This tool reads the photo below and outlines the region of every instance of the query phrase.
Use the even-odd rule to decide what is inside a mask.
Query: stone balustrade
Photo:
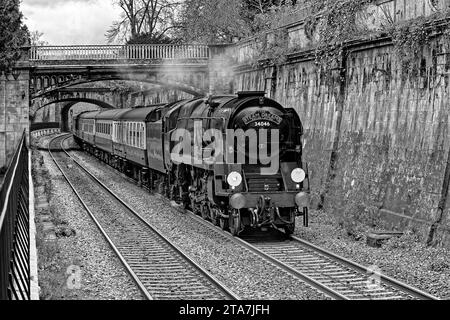
[[[89,60],[183,60],[187,59],[198,60],[209,60],[209,47],[206,45],[187,45],[143,44],[141,45],[97,45],[75,46],[37,46],[31,48],[30,57],[31,62],[37,63],[41,61],[52,61]]]

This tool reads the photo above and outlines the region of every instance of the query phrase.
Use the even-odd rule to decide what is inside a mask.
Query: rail
[[[209,59],[209,47],[206,45],[182,45],[160,44],[144,44],[140,45],[97,45],[75,46],[35,46],[30,49],[30,61],[67,61],[74,60],[169,60],[198,59],[205,60]]]
[[[6,174],[5,180],[0,194],[0,300],[30,300],[30,266],[29,262],[30,252],[29,216],[28,165],[29,161],[28,154],[28,149],[26,145],[26,134],[24,133]]]

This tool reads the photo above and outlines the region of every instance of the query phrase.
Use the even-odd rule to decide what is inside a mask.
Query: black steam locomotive
[[[82,148],[117,169],[127,174],[149,188],[163,194],[190,209],[197,214],[235,235],[241,233],[245,227],[258,228],[276,227],[284,229],[289,235],[295,230],[295,216],[303,216],[305,227],[308,223],[309,183],[307,164],[302,161],[302,124],[295,110],[283,108],[279,103],[266,97],[260,92],[242,92],[235,96],[217,96],[177,102],[169,105],[82,113],[73,119],[73,132],[75,139]]]

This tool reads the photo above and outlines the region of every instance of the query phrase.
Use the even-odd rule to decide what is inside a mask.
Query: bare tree
[[[248,27],[242,16],[242,12],[244,8],[243,0],[186,0],[182,11],[183,29],[183,33],[182,37],[187,41],[197,41],[207,43],[211,43],[232,42],[234,38],[238,38],[246,35],[248,31]]]
[[[30,42],[32,46],[46,46],[50,44],[46,41],[42,40],[42,35],[43,37],[44,33],[37,31],[33,31],[30,35]]]
[[[156,41],[165,37],[171,29],[177,28],[177,24],[175,20],[177,8],[180,6],[181,2],[174,0],[115,0],[115,4],[121,7],[122,12],[120,21],[115,21],[107,33],[106,36],[110,43],[116,40],[129,41],[144,36],[149,39],[153,39]]]

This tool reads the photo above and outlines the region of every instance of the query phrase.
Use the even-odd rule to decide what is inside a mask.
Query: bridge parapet
[[[36,46],[31,48],[30,57],[31,62],[35,65],[41,63],[56,61],[91,61],[99,60],[120,63],[125,61],[129,62],[136,61],[166,61],[189,60],[197,61],[203,63],[208,60],[210,56],[208,45],[183,45],[161,44],[139,44],[137,45],[98,45],[76,46]]]
[[[60,133],[61,133],[61,129],[59,128],[49,128],[47,129],[42,129],[31,132],[31,137],[36,138],[38,138],[42,136],[46,136],[55,134]]]
[[[36,131],[51,129],[59,129],[60,127],[60,123],[58,122],[42,122],[40,123],[32,123],[30,126],[30,133],[32,133]]]

